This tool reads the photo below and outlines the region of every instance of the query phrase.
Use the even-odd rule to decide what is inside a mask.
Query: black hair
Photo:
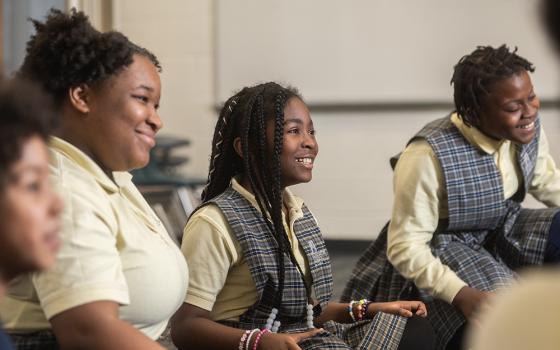
[[[560,3],[556,0],[543,0],[541,4],[541,13],[542,17],[545,27],[549,33],[552,40],[557,50],[560,50]]]
[[[21,158],[23,146],[30,138],[37,136],[46,142],[49,134],[56,122],[52,101],[37,85],[29,82],[18,79],[10,81],[0,81],[0,193],[2,193],[12,166]]]
[[[524,58],[516,54],[517,48],[512,51],[504,44],[497,48],[489,46],[479,46],[471,53],[462,57],[454,68],[454,72],[451,82],[454,88],[454,99],[456,111],[466,125],[478,125],[478,118],[492,87],[496,82],[520,73],[523,71],[534,72],[534,68],[533,64]]]
[[[95,86],[104,81],[109,77],[117,74],[133,62],[133,56],[137,54],[147,58],[161,71],[161,67],[155,55],[145,49],[133,43],[121,33],[114,31],[102,33],[93,28],[86,15],[73,9],[68,14],[56,9],[51,9],[48,14],[44,23],[37,20],[31,20],[36,32],[27,43],[26,55],[18,74],[27,79],[37,81],[45,91],[53,96],[56,106],[59,107],[65,99],[69,88],[84,84]]]
[[[297,90],[291,87],[284,87],[274,82],[270,82],[250,87],[246,87],[227,100],[221,110],[215,129],[207,184],[202,194],[202,201],[207,201],[220,194],[228,187],[232,178],[241,173],[249,182],[263,218],[278,245],[279,285],[275,298],[274,305],[280,311],[284,283],[284,254],[288,255],[296,267],[300,268],[293,255],[282,221],[282,174],[280,164],[280,158],[283,145],[284,121],[284,109],[288,101],[294,97],[302,99]],[[274,135],[272,151],[267,145],[266,122],[274,119]],[[234,148],[234,141],[238,136],[241,141],[243,157],[239,156]],[[309,297],[311,287],[303,280]],[[266,217],[272,218],[272,224]]]

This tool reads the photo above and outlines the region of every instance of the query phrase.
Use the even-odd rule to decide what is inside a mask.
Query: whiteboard
[[[554,53],[539,22],[537,0],[282,0],[215,0],[216,101],[220,103],[241,87],[259,82],[273,80],[294,85],[300,89],[308,103],[377,103],[452,102],[452,89],[449,84],[453,69],[459,58],[470,52],[478,45],[499,45],[503,43],[519,48],[519,54],[534,63],[537,68],[532,80],[541,99],[556,100],[559,96],[560,60]]]

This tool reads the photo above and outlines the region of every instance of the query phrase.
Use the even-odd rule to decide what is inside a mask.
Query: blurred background
[[[558,161],[560,154],[559,66],[539,20],[537,0],[312,0],[54,0],[0,0],[2,15],[0,64],[5,75],[11,75],[21,64],[25,51],[25,44],[32,32],[28,17],[43,19],[50,7],[65,9],[73,7],[86,12],[99,30],[120,30],[134,41],[155,53],[163,65],[161,113],[165,125],[160,134],[188,141],[188,146],[177,150],[176,157],[185,161],[176,163],[176,175],[189,179],[206,178],[211,140],[219,106],[225,99],[244,86],[271,80],[298,87],[309,106],[318,134],[320,151],[312,183],[298,186],[293,190],[304,198],[318,219],[328,241],[355,241],[365,249],[363,240],[372,241],[390,216],[392,205],[392,174],[388,159],[401,151],[410,137],[426,122],[445,115],[452,110],[452,89],[449,84],[454,64],[478,45],[506,45],[519,48],[519,54],[533,62],[537,68],[532,80],[542,103],[541,115],[550,141],[553,155]]]

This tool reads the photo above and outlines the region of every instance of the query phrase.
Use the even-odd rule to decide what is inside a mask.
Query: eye
[[[309,129],[309,134],[313,136],[317,135],[316,134],[316,130],[315,129],[311,129],[310,131]]]
[[[299,129],[297,128],[292,128],[288,130],[287,133],[290,134],[299,134]]]
[[[533,94],[529,96],[528,99],[530,102],[534,100],[535,100],[536,96],[537,95]]]
[[[40,192],[42,188],[42,185],[40,181],[33,181],[25,185],[26,190],[33,193]]]
[[[142,95],[133,95],[134,98],[139,100],[145,103],[146,103],[150,100],[149,99],[147,96]]]
[[[507,105],[504,109],[504,111],[509,113],[513,113],[517,112],[521,110],[521,105],[516,103],[517,104]]]

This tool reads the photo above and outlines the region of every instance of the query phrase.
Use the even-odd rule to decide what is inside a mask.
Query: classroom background
[[[533,82],[542,104],[541,114],[550,142],[552,156],[560,161],[560,66],[538,18],[538,0],[344,0],[67,0],[0,0],[2,15],[0,65],[6,76],[11,74],[20,66],[25,50],[25,43],[32,32],[28,17],[42,19],[50,7],[65,9],[74,7],[87,13],[99,30],[120,30],[134,41],[149,48],[157,55],[163,65],[161,113],[165,125],[160,134],[190,140],[189,146],[178,152],[188,160],[178,171],[189,178],[204,179],[207,173],[210,145],[218,109],[225,98],[241,87],[264,81],[274,80],[298,87],[309,106],[318,134],[320,150],[311,184],[299,185],[294,191],[304,197],[316,216],[327,241],[356,242],[365,250],[364,241],[372,241],[390,216],[392,205],[392,173],[388,159],[402,150],[410,137],[426,122],[445,115],[452,110],[452,88],[449,84],[454,64],[478,45],[499,45],[518,46],[519,54],[536,64]],[[539,206],[532,199],[528,199],[528,206]]]

